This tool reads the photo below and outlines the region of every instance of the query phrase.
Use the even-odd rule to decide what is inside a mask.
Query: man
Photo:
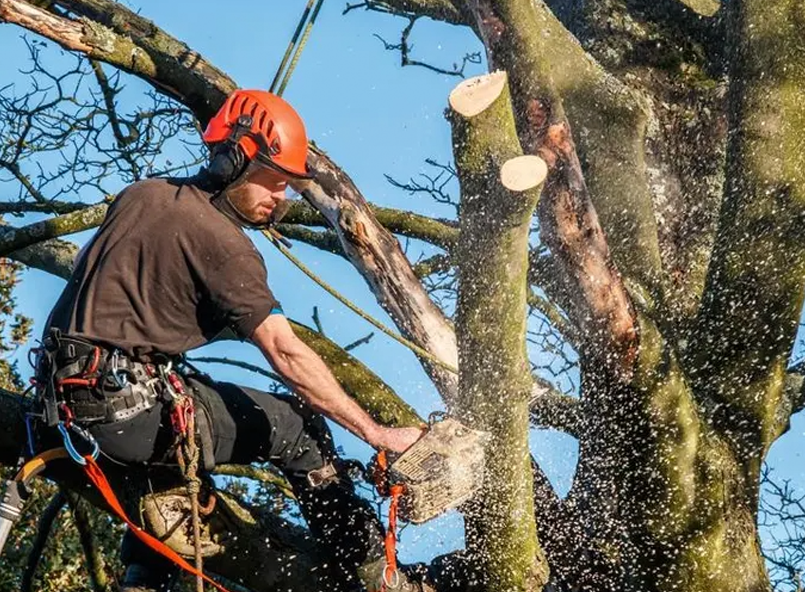
[[[47,369],[39,369],[55,379],[54,394],[98,440],[105,460],[137,466],[174,460],[169,380],[175,368],[167,363],[186,351],[201,346],[227,330],[253,342],[301,401],[190,375],[180,379],[195,400],[197,421],[207,430],[207,453],[217,463],[272,462],[283,471],[293,488],[312,532],[337,565],[340,588],[361,589],[356,573],[362,574],[366,588],[376,588],[382,568],[382,528],[373,510],[356,495],[348,475],[339,473],[330,433],[318,413],[332,419],[377,449],[403,452],[421,436],[420,429],[391,429],[379,425],[344,393],[322,360],[296,337],[267,284],[266,265],[242,228],[266,225],[283,204],[288,181],[306,179],[307,138],[301,118],[285,101],[265,91],[235,90],[203,133],[212,153],[209,167],[194,179],[150,179],[125,188],[112,205],[100,230],[80,255],[73,275],[50,316]],[[168,590],[175,569],[130,535],[124,540],[125,590]]]

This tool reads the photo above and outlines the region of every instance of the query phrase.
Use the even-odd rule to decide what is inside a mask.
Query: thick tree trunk
[[[548,167],[537,157],[519,157],[522,153],[516,134],[505,72],[499,72],[463,82],[451,95],[454,152],[462,193],[461,231],[458,248],[459,292],[457,319],[460,360],[460,414],[469,424],[492,433],[493,439],[487,450],[487,480],[476,509],[468,516],[468,549],[480,564],[487,591],[539,591],[547,580],[547,566],[536,536],[528,436],[528,404],[533,386],[525,349],[527,258],[530,220]]]

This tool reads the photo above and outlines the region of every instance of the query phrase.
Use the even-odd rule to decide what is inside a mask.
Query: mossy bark
[[[697,337],[690,347],[691,374],[698,391],[721,406],[720,425],[746,464],[750,475],[758,478],[763,456],[777,434],[777,411],[783,397],[786,366],[797,329],[805,291],[805,244],[802,240],[802,226],[805,219],[805,153],[802,149],[805,125],[805,58],[799,48],[805,9],[800,1],[788,0],[743,0],[729,4],[733,35],[730,101],[731,139],[728,150],[727,185],[704,298],[698,321]]]
[[[567,118],[573,129],[588,188],[601,224],[608,236],[613,257],[621,271],[651,291],[656,298],[661,294],[661,265],[656,227],[646,173],[644,143],[649,110],[646,102],[605,71],[590,57],[541,0],[481,0],[476,16],[492,67],[506,69],[510,75],[513,101],[518,128],[524,151],[537,154],[546,121],[540,111],[543,104],[549,104],[549,124]]]
[[[528,406],[532,385],[525,346],[527,253],[529,222],[538,198],[538,187],[521,193],[507,190],[499,181],[500,168],[507,160],[522,154],[516,134],[508,89],[505,85],[503,92],[486,110],[470,118],[452,113],[454,153],[462,191],[461,231],[456,255],[459,277],[459,293],[457,315],[460,369],[459,411],[462,418],[475,427],[492,432],[493,439],[488,449],[487,480],[477,508],[468,515],[468,547],[480,564],[486,579],[486,589],[495,591],[540,590],[547,580],[547,566],[537,539],[528,444]]]

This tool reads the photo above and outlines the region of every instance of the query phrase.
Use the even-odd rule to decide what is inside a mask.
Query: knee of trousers
[[[291,403],[291,412],[276,426],[274,452],[273,456],[278,456],[281,460],[282,468],[286,475],[295,481],[305,479],[311,471],[317,471],[336,460],[337,456],[331,433],[323,417],[294,399]]]

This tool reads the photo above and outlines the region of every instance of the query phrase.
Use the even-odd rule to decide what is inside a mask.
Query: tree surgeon
[[[303,182],[306,177],[307,137],[301,118],[283,99],[264,91],[235,90],[203,133],[211,153],[209,165],[193,178],[149,179],[125,188],[111,206],[102,226],[80,255],[75,270],[51,314],[36,369],[46,418],[68,412],[99,441],[102,462],[138,466],[175,461],[175,408],[169,395],[182,390],[193,398],[204,465],[269,461],[279,467],[290,481],[312,533],[331,559],[337,590],[377,589],[383,569],[382,528],[371,506],[357,496],[350,478],[341,471],[330,434],[320,414],[332,419],[374,447],[401,452],[421,436],[419,428],[387,428],[380,425],[346,395],[319,356],[296,337],[267,284],[266,265],[243,229],[268,225],[285,204],[288,181]],[[255,344],[298,397],[282,396],[221,382],[177,366],[177,357],[229,331]],[[122,560],[127,567],[122,588],[128,591],[169,590],[177,572],[171,564],[145,547],[129,531],[123,541]],[[46,420],[38,432],[43,443],[56,435]]]

